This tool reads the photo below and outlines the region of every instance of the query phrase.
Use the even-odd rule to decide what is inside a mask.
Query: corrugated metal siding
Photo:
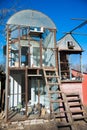
[[[51,28],[56,29],[56,27],[52,20],[47,16],[44,14],[38,11],[32,10],[22,10],[24,11],[20,11],[16,13],[8,20],[7,24],[22,25],[27,26],[38,27]]]

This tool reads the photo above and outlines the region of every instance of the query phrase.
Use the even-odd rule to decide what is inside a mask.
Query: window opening
[[[82,78],[81,73],[81,65],[80,58],[80,54],[66,54],[66,52],[60,52],[60,75],[61,73],[60,77],[61,75],[61,80],[78,80],[76,79],[81,80],[81,76]],[[78,74],[79,71],[79,76]],[[78,77],[80,78],[77,78]]]

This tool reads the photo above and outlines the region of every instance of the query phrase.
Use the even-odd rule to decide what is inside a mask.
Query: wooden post
[[[38,86],[38,104],[40,104],[40,80],[38,78],[37,80],[38,84],[37,82]],[[39,68],[37,71],[37,75],[39,75]]]
[[[42,67],[42,39],[40,39],[40,67]]]
[[[30,51],[30,45],[31,47],[30,40],[30,35],[28,35],[28,67],[31,67],[31,63],[30,54],[31,56]]]
[[[22,66],[21,65],[21,53],[20,40],[20,26],[18,26],[18,42],[19,40],[18,45],[19,43],[18,48],[19,46],[18,50],[19,48],[18,60],[19,64],[18,62],[18,67]]]
[[[60,80],[61,78],[61,68],[60,57],[60,52],[58,50],[58,60],[59,72]]]
[[[27,113],[28,107],[27,109],[28,105],[27,107],[28,99],[28,82],[27,71],[27,67],[25,70],[25,98],[26,110],[26,119],[27,117]]]

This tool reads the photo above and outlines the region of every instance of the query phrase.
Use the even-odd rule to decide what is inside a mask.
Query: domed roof
[[[12,16],[11,16],[7,22],[7,24],[18,25],[28,26],[37,27],[42,27],[56,29],[56,27],[52,20],[47,16],[44,14],[38,11],[32,10],[24,10],[20,11],[16,13]]]

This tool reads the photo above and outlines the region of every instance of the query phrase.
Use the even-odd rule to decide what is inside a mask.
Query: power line
[[[83,21],[87,21],[87,19],[85,18],[72,18],[72,20],[76,20]]]
[[[83,22],[70,31],[70,33],[71,33],[79,28],[80,28],[86,25],[87,24],[87,20]]]

